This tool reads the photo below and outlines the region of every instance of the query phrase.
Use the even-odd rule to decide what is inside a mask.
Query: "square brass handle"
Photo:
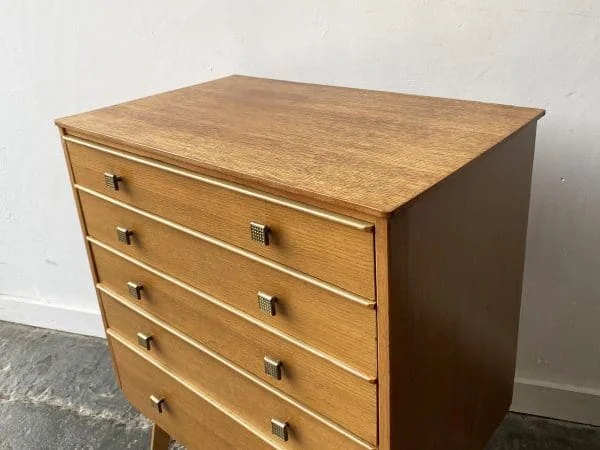
[[[152,408],[156,410],[159,414],[162,413],[165,405],[165,400],[161,397],[153,395],[150,396],[150,401]]]
[[[272,434],[284,441],[288,441],[289,436],[288,429],[289,427],[287,423],[274,418],[271,421]]]
[[[128,283],[127,281],[127,286],[129,294],[131,297],[137,300],[141,300],[141,292],[143,289],[143,285],[135,283],[131,281],[129,281]]]
[[[147,350],[151,350],[151,343],[153,339],[152,335],[147,334],[145,333],[139,332],[137,333],[137,337],[138,345],[139,345]]]
[[[131,245],[131,236],[133,235],[133,231],[130,230],[124,227],[117,226],[119,227],[116,228],[118,241],[123,243],[127,245]]]
[[[254,241],[259,243],[265,246],[269,246],[269,226],[255,222],[250,222],[251,239]]]
[[[258,292],[258,306],[260,311],[271,316],[276,316],[276,307],[277,297],[269,295],[261,291],[262,292]]]
[[[266,356],[265,356],[263,361],[264,365],[264,372],[269,376],[279,381],[282,377],[282,363],[280,360]]]
[[[114,174],[107,172],[104,173],[104,178],[105,186],[110,189],[114,191],[119,191],[119,182],[123,180],[118,176]]]

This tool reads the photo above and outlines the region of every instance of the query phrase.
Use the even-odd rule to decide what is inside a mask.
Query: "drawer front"
[[[361,230],[271,202],[185,176],[74,143],[66,142],[76,183],[222,240],[341,287],[349,291],[369,299],[374,299],[374,249],[372,230]],[[269,226],[269,243],[265,246],[251,239],[250,222],[255,222]],[[118,191],[106,186],[104,176],[106,172],[119,176]]]
[[[369,345],[347,356],[359,356],[364,349],[365,358],[356,369],[374,379],[376,375],[375,356],[375,312],[365,306],[244,256],[235,253],[123,208],[84,192],[80,192],[80,199],[88,234],[153,267],[203,291],[319,349],[336,354],[335,347],[343,340],[347,340],[346,345],[356,345],[362,343],[365,336],[372,340]],[[258,307],[258,292],[263,292],[277,298],[275,317],[265,314]],[[117,227],[123,227],[133,232],[129,245],[118,240]]]
[[[351,449],[371,448],[373,446],[352,440],[352,436],[340,428],[335,429],[330,422],[317,419],[296,401],[283,399],[274,389],[250,376],[227,361],[217,359],[218,355],[206,350],[189,339],[185,340],[152,321],[142,316],[106,295],[101,295],[109,329],[131,345],[136,346],[150,358],[184,379],[240,418],[276,444],[284,444],[285,448],[296,449],[328,448]],[[289,430],[288,440],[284,442],[272,433],[272,420],[286,423]]]
[[[263,450],[277,448],[271,445],[255,431],[251,432],[184,385],[172,378],[169,374],[152,364],[117,340],[109,336],[123,392],[128,400],[144,415],[186,446],[188,450],[221,450],[258,449]],[[151,395],[165,400],[160,414],[153,408],[150,400]]]
[[[133,308],[145,310],[220,354],[254,375],[295,398],[302,399],[303,403],[367,440],[373,441],[375,437],[376,417],[376,385],[365,381],[332,364],[325,358],[316,355],[295,344],[283,339],[246,319],[220,306],[158,276],[124,259],[97,245],[92,245],[92,250],[101,288],[110,290],[110,295],[117,299],[109,302],[106,314],[110,317],[109,322],[120,331],[128,326],[123,317],[113,311],[124,307],[112,303],[127,302]],[[280,377],[273,377],[265,373],[264,358],[282,361]],[[141,291],[129,292],[128,283],[141,287]],[[343,341],[339,341],[340,345],[348,345]]]

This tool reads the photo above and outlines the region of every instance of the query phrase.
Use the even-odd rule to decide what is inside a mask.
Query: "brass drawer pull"
[[[152,408],[156,410],[159,414],[163,412],[165,401],[162,397],[154,396],[156,395],[151,395],[150,397],[150,401]]]
[[[119,241],[126,244],[126,245],[130,245],[131,243],[131,236],[133,235],[133,231],[123,227],[118,227],[116,228],[117,232],[117,236]]]
[[[280,360],[272,358],[268,356],[264,356],[264,372],[269,376],[275,379],[280,380],[282,377],[282,363]]]
[[[119,191],[119,182],[122,181],[121,177],[111,173],[105,172],[104,174],[104,178],[105,186],[110,189],[114,191]]]
[[[133,282],[129,281],[128,283],[127,281],[127,286],[129,294],[132,298],[139,300],[141,300],[141,292],[143,289],[143,285],[137,284]]]
[[[289,427],[287,423],[273,418],[271,421],[272,434],[284,441],[288,441],[288,429]]]
[[[258,302],[259,310],[271,316],[276,316],[276,307],[277,297],[269,295],[263,292],[258,292]]]
[[[269,226],[255,222],[250,222],[251,238],[252,240],[257,242],[265,246],[269,245]]]
[[[138,344],[142,347],[149,351],[150,349],[151,351],[151,343],[153,339],[152,335],[146,334],[138,331],[137,336]]]

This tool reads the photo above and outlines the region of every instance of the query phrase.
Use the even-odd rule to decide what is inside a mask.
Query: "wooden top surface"
[[[265,187],[283,194],[288,193],[349,209],[379,216],[391,213],[532,121],[543,116],[544,110],[474,102],[299,83],[240,76],[233,76],[56,120],[57,124],[67,130],[152,155],[163,161],[180,162],[201,172],[206,170],[257,188]]]

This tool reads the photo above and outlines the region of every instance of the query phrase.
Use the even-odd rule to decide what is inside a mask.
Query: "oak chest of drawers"
[[[169,435],[193,449],[481,449],[506,412],[511,401],[535,132],[542,110],[234,76],[58,120],[118,383],[131,403],[155,423],[152,448],[167,448]]]

